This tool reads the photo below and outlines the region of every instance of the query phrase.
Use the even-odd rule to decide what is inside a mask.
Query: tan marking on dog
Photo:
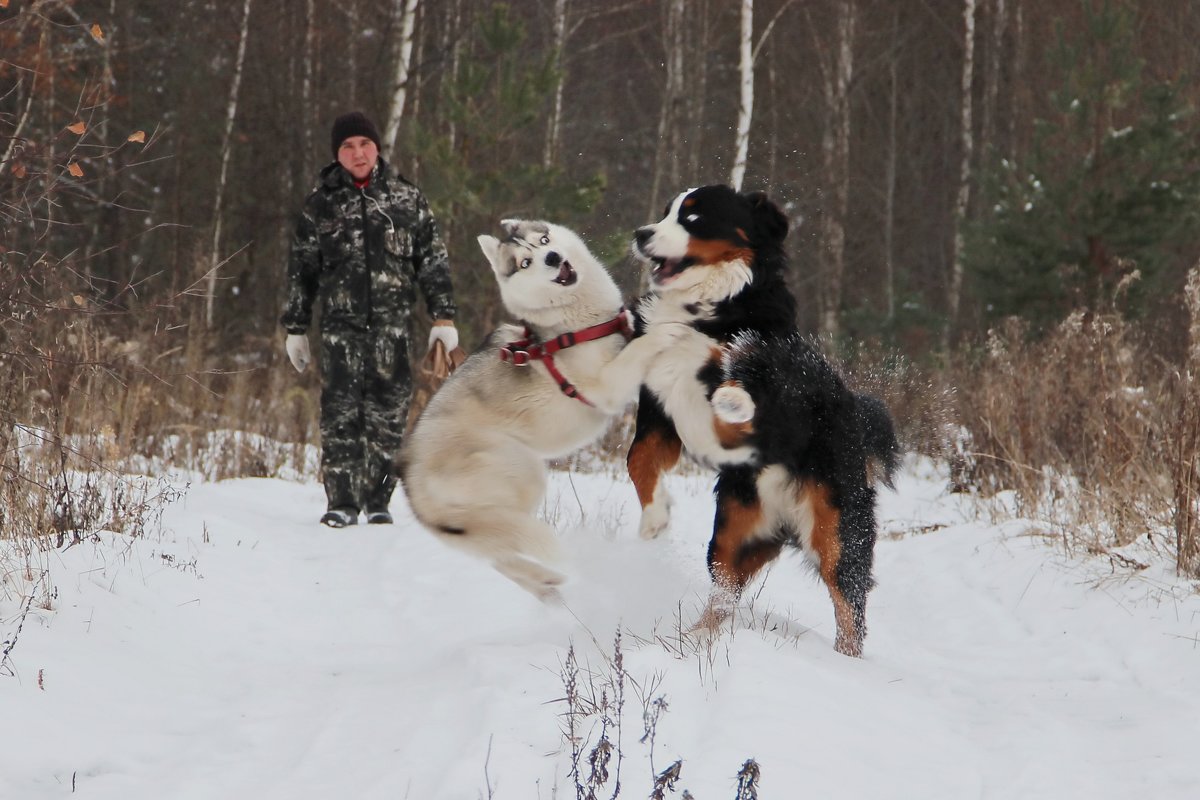
[[[635,487],[642,509],[646,508],[653,500],[656,488],[661,474],[676,465],[681,457],[682,444],[678,437],[668,437],[660,432],[652,432],[644,438],[636,442],[631,446],[627,459],[628,474]]]
[[[702,264],[715,264],[738,261],[748,265],[753,262],[754,254],[751,249],[737,246],[730,242],[721,240],[705,240],[691,239],[687,249],[687,256]]]
[[[801,487],[799,502],[811,502],[814,519],[811,537],[812,547],[819,559],[819,571],[833,602],[837,629],[835,648],[839,653],[860,658],[862,650],[862,634],[855,624],[852,608],[837,584],[837,570],[841,556],[841,544],[839,534],[840,511],[832,504],[830,487],[821,483],[812,483]]]
[[[753,537],[760,529],[764,520],[764,514],[761,502],[746,504],[727,498],[722,500],[721,527],[714,532],[714,544],[710,558],[710,566],[714,579],[721,586],[737,595],[761,567],[778,555],[781,545],[767,542],[752,543]]]

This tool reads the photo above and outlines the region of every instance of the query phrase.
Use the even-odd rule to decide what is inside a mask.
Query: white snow
[[[332,531],[316,524],[324,498],[317,484],[264,479],[197,483],[163,515],[164,534],[137,540],[116,536],[31,556],[58,589],[50,610],[31,607],[10,657],[11,677],[0,676],[0,798],[256,798],[456,798],[575,798],[569,751],[563,740],[562,666],[571,642],[590,686],[602,686],[618,627],[627,678],[622,727],[621,797],[647,797],[651,787],[650,748],[643,738],[643,700],[667,699],[654,739],[654,770],[683,758],[680,782],[698,800],[734,797],[737,770],[751,756],[761,765],[760,798],[1200,798],[1200,595],[1162,563],[1137,573],[1109,574],[1109,561],[1069,557],[1027,523],[982,523],[931,466],[916,463],[901,476],[898,493],[881,492],[881,533],[864,660],[846,658],[833,651],[833,608],[819,583],[796,556],[781,558],[745,601],[733,626],[706,650],[677,630],[693,621],[708,589],[704,560],[713,509],[707,476],[674,476],[675,518],[661,541],[637,539],[637,497],[622,475],[554,473],[545,510],[573,554],[565,608],[544,607],[486,566],[443,545],[413,522],[399,492],[393,504],[397,524]],[[0,640],[14,634],[34,570],[0,575]],[[595,716],[579,721],[590,748],[599,733]]]

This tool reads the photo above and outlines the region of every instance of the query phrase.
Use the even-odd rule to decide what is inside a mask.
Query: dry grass
[[[649,797],[662,799],[680,789],[682,799],[693,795],[679,784],[685,780],[682,758],[677,758],[661,769],[655,762],[658,727],[669,710],[667,698],[661,691],[662,675],[656,673],[637,681],[626,669],[621,633],[619,629],[614,638],[611,657],[601,652],[603,664],[598,668],[579,663],[574,645],[570,646],[559,671],[565,694],[558,700],[564,707],[560,715],[564,745],[570,756],[570,775],[576,800],[617,800],[628,786],[622,784],[622,767],[626,759],[622,736],[627,710],[627,691],[632,693],[640,705],[642,734],[637,742],[644,750],[648,767]],[[761,768],[753,759],[745,761],[736,776],[736,800],[754,800]],[[637,788],[633,796],[646,796],[646,788]],[[625,784],[635,783],[627,774]]]
[[[1166,364],[1140,337],[1136,328],[1116,314],[1075,313],[1042,338],[1033,339],[1018,320],[992,331],[985,350],[962,354],[953,367],[959,389],[958,416],[967,434],[970,485],[984,496],[1012,503],[1010,511],[1054,526],[1070,546],[1089,552],[1106,552],[1145,537],[1173,538],[1180,573],[1196,574],[1197,463],[1200,458],[1200,415],[1196,412],[1197,376],[1200,372],[1200,280],[1193,271],[1190,293],[1193,312],[1193,344],[1188,364]]]
[[[50,551],[83,542],[105,530],[137,538],[157,532],[163,510],[183,493],[191,478],[214,480],[241,476],[316,475],[316,460],[311,446],[316,426],[315,389],[298,387],[294,372],[285,369],[274,342],[245,341],[243,353],[208,353],[198,343],[206,337],[190,328],[187,308],[198,299],[186,295],[135,305],[123,296],[99,305],[76,290],[83,281],[72,264],[43,262],[37,271],[24,274],[5,272],[0,278],[0,430],[0,599],[26,613],[30,607],[51,608],[56,594],[48,569]],[[15,647],[20,626],[5,626],[5,651]]]

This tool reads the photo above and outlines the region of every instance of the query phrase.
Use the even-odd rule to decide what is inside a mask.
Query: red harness
[[[619,332],[628,340],[633,336],[628,313],[623,307],[613,319],[578,331],[566,332],[545,343],[533,343],[532,332],[527,325],[524,329],[524,338],[502,346],[499,351],[500,361],[509,362],[517,366],[526,366],[532,361],[542,361],[550,374],[558,383],[562,394],[593,406],[559,371],[553,361],[553,354],[568,347],[606,337]]]

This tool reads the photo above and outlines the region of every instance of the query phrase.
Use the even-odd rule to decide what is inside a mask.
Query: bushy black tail
[[[893,479],[902,451],[897,439],[892,417],[883,401],[871,395],[857,394],[855,398],[859,418],[862,425],[865,446],[868,456],[878,460],[883,471],[882,482],[887,486],[894,489]]]

